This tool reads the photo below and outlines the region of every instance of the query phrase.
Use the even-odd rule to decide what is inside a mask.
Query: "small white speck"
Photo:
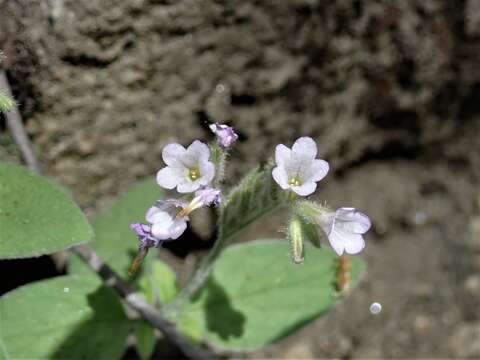
[[[218,84],[215,89],[217,93],[223,93],[225,90],[225,85],[221,84]]]
[[[70,290],[70,288],[68,287],[64,287],[63,291],[64,293],[68,293]]]
[[[421,225],[425,224],[427,219],[427,215],[422,211],[417,211],[414,216],[414,221],[416,225]]]
[[[370,312],[375,315],[380,313],[382,309],[382,305],[380,303],[376,302],[375,302],[370,305]]]

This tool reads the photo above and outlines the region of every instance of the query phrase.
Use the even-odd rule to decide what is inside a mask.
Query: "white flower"
[[[173,190],[176,186],[178,192],[183,193],[194,192],[202,186],[206,186],[213,180],[215,173],[215,168],[212,162],[209,161],[210,153],[208,146],[200,141],[196,140],[186,149],[181,145],[176,143],[169,144],[163,149],[162,158],[167,166],[157,172],[157,183],[162,187]]]
[[[345,252],[349,254],[355,254],[360,252],[365,246],[365,242],[362,235],[368,231],[371,226],[371,222],[368,216],[358,211],[355,208],[343,207],[334,212],[327,213],[320,216],[319,221],[320,225],[327,235],[330,243],[332,247],[339,256]]]
[[[182,235],[187,226],[188,217],[184,216],[180,217],[176,215],[178,212],[176,208],[184,209],[187,203],[179,200],[162,200],[156,202],[156,204],[149,209],[146,215],[146,220],[153,225],[151,225],[151,233],[155,238],[159,240],[176,239]]]
[[[317,146],[313,139],[309,137],[301,137],[293,145],[291,149],[282,144],[277,145],[275,153],[275,158],[277,166],[273,169],[272,174],[275,181],[279,184],[282,189],[290,189],[299,195],[306,196],[312,194],[315,190],[317,185],[316,183],[325,177],[329,170],[329,165],[326,161],[319,159],[315,159],[317,152]]]

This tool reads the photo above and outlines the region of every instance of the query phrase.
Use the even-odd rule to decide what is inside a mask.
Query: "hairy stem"
[[[6,114],[7,126],[20,150],[28,168],[37,173],[41,173],[42,170],[31,145],[22,122],[21,116],[15,103],[14,103],[11,110]],[[0,70],[0,89],[2,89],[8,97],[12,98],[12,93],[4,70]]]
[[[84,245],[77,245],[71,249],[80,256],[83,261],[101,278],[104,284],[114,289],[132,309],[136,310],[140,315],[154,327],[158,329],[187,356],[192,359],[203,360],[209,360],[215,358],[213,354],[207,350],[196,346],[190,343],[177,329],[175,325],[171,322],[157,309],[145,301],[145,299],[126,283],[107,265],[102,260],[93,250]]]

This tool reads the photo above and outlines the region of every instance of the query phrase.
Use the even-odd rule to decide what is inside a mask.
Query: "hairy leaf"
[[[93,239],[93,232],[90,225],[85,216],[66,191],[58,185],[40,176],[34,174],[22,167],[10,164],[0,164],[0,259],[31,257],[55,252],[83,242]]]
[[[218,347],[227,349],[248,350],[259,348],[286,336],[321,315],[338,302],[340,298],[336,289],[337,270],[336,263],[337,257],[334,252],[326,249],[317,249],[306,243],[305,249],[306,257],[303,265],[296,265],[290,261],[287,241],[257,241],[231,247],[224,251],[218,260],[212,274],[204,287],[193,301],[185,309],[187,314],[198,320],[206,333],[207,340]],[[357,283],[364,268],[364,262],[358,257],[349,257],[347,266],[350,289]]]
[[[21,287],[5,295],[0,298],[0,359],[38,359],[42,358],[57,359],[118,359],[122,355],[129,330],[129,323],[118,300],[112,290],[102,286],[99,281],[72,276],[65,276],[42,281]]]

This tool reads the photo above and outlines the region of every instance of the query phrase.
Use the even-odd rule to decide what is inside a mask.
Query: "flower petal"
[[[162,187],[167,189],[171,189],[175,188],[180,181],[183,180],[174,169],[168,166],[167,166],[158,171],[156,178],[158,185]]]
[[[153,224],[151,228],[152,234],[154,237],[160,240],[165,240],[170,238],[171,237],[170,228],[172,226],[173,222],[171,218],[170,217],[170,221],[157,222]]]
[[[345,252],[351,254],[356,254],[360,252],[364,249],[365,245],[365,242],[363,238],[360,234],[353,234],[347,238],[344,244],[345,246]]]
[[[163,151],[162,152],[162,158],[165,163],[166,164],[170,166],[177,166],[179,163],[179,158],[183,157],[186,153],[186,149],[181,145],[177,143],[171,143],[164,147]]]
[[[317,182],[323,179],[327,174],[329,170],[329,163],[324,160],[318,159],[314,159],[310,166],[309,172],[309,180],[312,181]]]
[[[196,158],[199,163],[203,162],[208,160],[210,156],[210,151],[207,145],[199,140],[195,140],[187,149],[187,152],[189,156]]]
[[[313,159],[316,157],[317,153],[317,146],[315,142],[312,138],[308,137],[302,137],[298,139],[297,139],[295,143],[293,144],[292,149],[292,153],[295,153],[296,156],[304,156],[308,158]]]
[[[344,207],[337,209],[336,215],[337,221],[343,223],[342,226],[352,232],[358,234],[364,234],[370,229],[371,225],[371,221],[367,215],[358,211],[355,208]]]
[[[291,187],[288,184],[288,176],[283,166],[276,166],[272,171],[272,176],[277,183],[282,189],[287,189]]]
[[[178,183],[177,190],[180,193],[188,193],[193,192],[199,189],[201,185],[198,180],[193,182],[191,181],[186,181],[179,184]]]
[[[340,233],[333,228],[329,235],[328,234],[328,239],[332,248],[333,248],[336,253],[340,256],[342,255],[345,249],[345,239],[342,233]]]
[[[290,160],[291,154],[291,150],[283,144],[280,144],[276,146],[275,153],[275,160],[277,165],[280,166],[284,165],[286,163]]]
[[[176,219],[170,227],[169,231],[170,233],[170,238],[172,239],[176,239],[182,235],[186,229],[187,225],[186,220],[184,219]]]
[[[349,231],[335,224],[333,227],[331,232],[328,237],[331,244],[335,251],[340,255],[339,250],[343,248],[346,253],[352,254],[356,254],[360,252],[365,246],[365,242],[362,235],[349,232]]]
[[[367,232],[371,227],[371,221],[369,217],[365,214],[357,211],[356,214],[356,226],[354,230],[355,233],[359,234],[363,234]]]
[[[160,209],[155,206],[152,206],[147,212],[145,217],[146,219],[149,223],[153,223],[165,221],[168,221],[171,217],[168,213]]]
[[[199,163],[199,169],[201,176],[199,180],[198,178],[198,182],[202,185],[208,185],[214,179],[215,173],[215,167],[212,162],[206,161]]]
[[[335,212],[327,212],[329,213],[324,213],[318,217],[318,223],[319,225],[326,234],[328,236],[330,233],[332,229],[333,223],[334,225]]]
[[[299,186],[293,186],[291,187],[294,192],[301,196],[307,196],[315,192],[317,185],[315,182],[307,182]]]

